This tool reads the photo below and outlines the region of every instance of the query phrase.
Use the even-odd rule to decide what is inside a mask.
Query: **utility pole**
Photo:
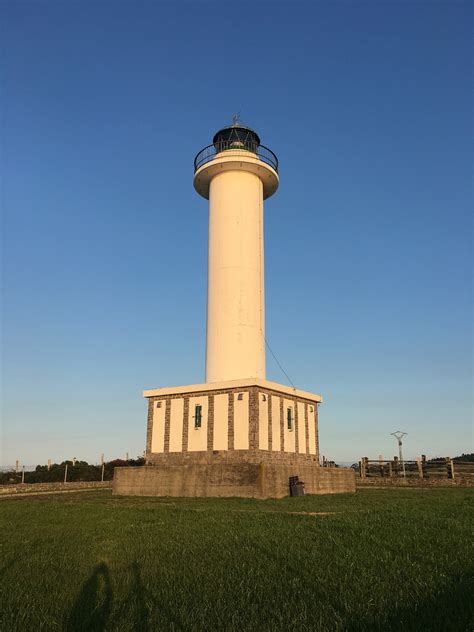
[[[403,476],[405,479],[406,477],[405,464],[403,459],[402,450],[402,441],[403,437],[407,435],[408,433],[400,431],[396,431],[396,432],[390,434],[393,436],[397,439],[399,450],[399,459],[402,466]]]

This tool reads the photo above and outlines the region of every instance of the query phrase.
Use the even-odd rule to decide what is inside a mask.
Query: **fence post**
[[[64,483],[68,482],[67,481],[68,464],[66,462],[65,468]]]
[[[399,475],[399,460],[397,456],[394,456],[393,462],[394,470],[396,474],[397,478]]]
[[[362,457],[362,466],[363,478],[366,478],[368,475],[368,457]]]
[[[381,477],[383,477],[385,476],[383,460],[383,455],[379,455],[379,468]]]
[[[422,463],[420,458],[417,458],[417,464],[419,476],[420,479],[423,479],[423,470]]]
[[[452,459],[450,457],[446,457],[446,461],[447,477],[449,479],[454,479],[454,467]]]
[[[422,454],[421,459],[422,465],[422,469],[423,477],[426,478],[428,477],[426,459],[426,455]]]
[[[102,483],[104,480],[104,475],[105,463],[102,463],[101,481]]]
[[[22,481],[21,479],[22,484],[24,484],[25,472],[25,467],[23,464],[22,471]]]
[[[389,477],[392,478],[393,476],[392,465],[392,461],[389,461],[388,463],[389,473]]]

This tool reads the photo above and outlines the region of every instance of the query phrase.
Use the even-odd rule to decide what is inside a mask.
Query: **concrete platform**
[[[353,470],[340,468],[325,468],[307,463],[283,464],[214,462],[210,461],[181,464],[167,464],[149,466],[114,468],[113,494],[120,495],[189,497],[230,497],[279,498],[289,496],[289,476],[298,476],[305,484],[306,494],[355,493],[355,474]]]

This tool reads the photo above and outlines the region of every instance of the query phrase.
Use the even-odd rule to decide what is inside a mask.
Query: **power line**
[[[269,344],[263,332],[262,330],[262,334],[265,342],[271,354],[275,360],[277,364],[288,380],[294,389],[296,390],[296,387],[291,379],[278,360],[275,354]]]

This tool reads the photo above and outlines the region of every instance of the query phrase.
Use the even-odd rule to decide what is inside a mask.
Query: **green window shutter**
[[[200,405],[196,405],[195,408],[195,428],[199,428],[201,427],[202,419],[202,406]]]

